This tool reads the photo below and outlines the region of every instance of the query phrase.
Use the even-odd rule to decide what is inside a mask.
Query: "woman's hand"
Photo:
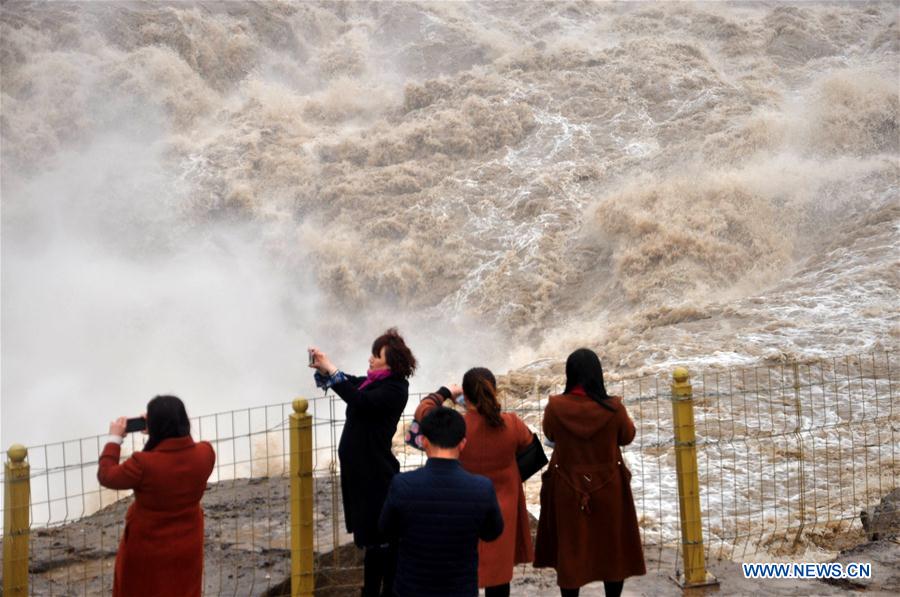
[[[453,399],[455,399],[464,393],[460,385],[454,384],[448,384],[447,388],[451,393]]]
[[[122,437],[126,437],[126,431],[127,417],[120,417],[110,423],[109,428],[109,435],[113,435]]]
[[[311,357],[311,361],[308,366],[315,369],[324,375],[332,375],[337,372],[337,369],[325,353],[315,347],[310,347],[308,351]]]

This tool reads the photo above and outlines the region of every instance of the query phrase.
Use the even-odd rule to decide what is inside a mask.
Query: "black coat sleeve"
[[[358,376],[347,374],[345,371],[344,375],[349,382],[355,387],[357,387],[367,378],[364,376]]]
[[[396,378],[390,378],[375,387],[359,390],[358,385],[349,380],[335,384],[331,387],[341,398],[344,402],[355,407],[361,412],[368,412],[390,410],[402,411],[408,399],[408,385],[406,381]]]
[[[484,541],[489,542],[498,538],[503,533],[504,524],[502,515],[493,485],[489,482],[488,487],[487,495],[485,499],[488,505],[483,521],[479,529],[479,538]]]

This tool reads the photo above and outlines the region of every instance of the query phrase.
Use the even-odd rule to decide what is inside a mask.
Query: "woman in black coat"
[[[310,348],[310,366],[316,369],[315,377],[318,387],[331,388],[347,404],[345,420],[338,451],[341,468],[341,486],[347,532],[352,532],[357,546],[365,549],[363,597],[380,597],[392,595],[398,547],[389,543],[378,530],[378,520],[393,476],[399,472],[399,462],[391,451],[392,440],[408,398],[408,379],[416,368],[416,359],[395,328],[391,328],[373,342],[367,377],[351,376],[339,370],[324,353],[316,348]]]

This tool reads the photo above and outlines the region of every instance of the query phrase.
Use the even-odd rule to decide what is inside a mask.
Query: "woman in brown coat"
[[[465,395],[466,448],[460,453],[460,463],[466,471],[488,477],[493,483],[504,521],[504,530],[499,538],[491,542],[479,541],[478,587],[485,587],[485,597],[504,597],[509,595],[514,564],[533,561],[533,551],[524,492],[515,455],[530,445],[533,435],[526,425],[513,413],[501,413],[496,396],[496,379],[489,369],[473,368],[464,375],[462,388],[452,384],[449,389],[444,387],[424,398],[416,411],[416,419],[420,421],[433,409],[448,399]]]
[[[566,363],[566,386],[564,395],[550,397],[543,419],[544,434],[556,444],[547,471],[542,475],[541,508],[536,543],[535,567],[551,567],[556,569],[562,597],[577,597],[580,587],[592,581],[604,580],[606,595],[616,597],[621,594],[625,578],[646,573],[630,480],[631,475],[624,463],[619,446],[627,445],[634,439],[635,428],[620,398],[606,395],[600,360],[592,350],[582,348],[571,354]]]

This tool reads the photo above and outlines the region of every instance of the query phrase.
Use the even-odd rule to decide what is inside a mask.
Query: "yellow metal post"
[[[706,572],[702,532],[702,516],[700,508],[700,498],[693,405],[692,387],[689,378],[688,370],[682,367],[674,369],[672,394],[674,438],[684,567],[684,573],[675,577],[676,582],[684,588],[717,584],[717,579]]]
[[[30,466],[25,460],[28,450],[20,444],[13,444],[8,451],[8,460],[5,464],[4,506],[3,565],[3,594],[7,597],[24,597],[28,595],[28,565],[30,530]]]
[[[800,393],[800,378],[799,363],[792,363],[793,375],[794,401],[797,422],[794,431],[798,443],[799,493],[798,507],[800,524],[799,525],[794,540],[795,547],[800,543],[805,526],[806,514],[804,460],[803,437],[801,433],[803,424],[802,409],[802,405]],[[868,464],[865,469],[868,470]]]
[[[313,490],[312,417],[307,413],[308,401],[303,399],[295,399],[293,403],[293,413],[290,417],[290,461],[291,477],[290,481],[291,523],[291,597],[311,597],[314,591],[313,514]]]

